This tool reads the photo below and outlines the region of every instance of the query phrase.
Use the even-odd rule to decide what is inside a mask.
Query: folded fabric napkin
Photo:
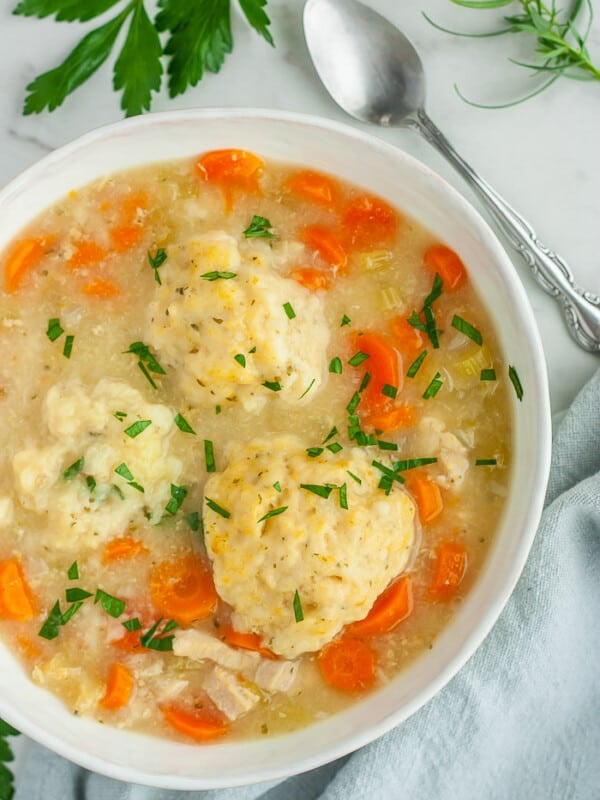
[[[600,794],[600,370],[556,425],[551,475],[544,514],[529,560],[510,600],[490,635],[465,667],[433,700],[393,731],[354,754],[323,767],[286,780],[218,791],[178,792],[124,784],[81,769],[38,746],[32,746],[18,780],[15,800],[255,800],[353,800],[360,797],[370,800],[472,800],[591,800]]]

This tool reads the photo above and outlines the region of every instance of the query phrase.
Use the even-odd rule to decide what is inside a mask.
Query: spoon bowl
[[[419,56],[412,44],[399,29],[382,16],[357,0],[307,0],[304,11],[304,26],[307,45],[318,75],[333,98],[341,108],[356,119],[382,126],[407,126],[420,133],[450,162],[472,187],[506,237],[530,267],[535,278],[545,291],[556,299],[561,306],[571,336],[585,350],[600,353],[600,297],[578,287],[564,259],[539,242],[532,226],[509,205],[458,153],[425,112],[425,75]]]

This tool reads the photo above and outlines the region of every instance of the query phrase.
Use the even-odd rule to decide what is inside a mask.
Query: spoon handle
[[[410,121],[410,126],[417,129],[463,176],[479,196],[512,244],[520,253],[532,270],[534,276],[543,289],[560,303],[571,335],[578,344],[587,351],[600,353],[600,297],[578,287],[569,268],[564,260],[541,243],[530,224],[521,216],[486,182],[475,171],[456,151],[447,139],[422,109]]]

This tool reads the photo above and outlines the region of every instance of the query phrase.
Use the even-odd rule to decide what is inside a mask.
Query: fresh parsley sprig
[[[159,0],[157,13],[151,18],[143,0],[19,0],[13,14],[41,18],[53,16],[57,22],[85,22],[103,15],[116,6],[121,7],[116,15],[85,35],[61,64],[35,78],[27,87],[28,94],[24,104],[24,115],[57,109],[71,93],[91,77],[108,59],[122,30],[126,27],[127,31],[113,68],[113,88],[121,94],[121,107],[128,117],[150,110],[153,94],[160,90],[164,72],[163,61],[166,57],[169,96],[174,97],[197,85],[206,71],[217,73],[233,47],[231,20],[231,0],[198,0],[192,3],[184,3],[179,0]],[[267,0],[239,0],[239,5],[248,22],[269,44],[275,45],[269,29],[270,20],[265,11]]]
[[[14,777],[10,769],[8,768],[7,763],[13,761],[14,757],[11,747],[6,737],[19,735],[19,732],[0,718],[0,800],[11,800],[14,793]]]

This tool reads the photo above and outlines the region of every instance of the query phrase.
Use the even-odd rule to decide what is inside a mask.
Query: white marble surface
[[[523,38],[512,36],[480,40],[453,38],[432,28],[421,16],[422,10],[446,26],[475,31],[492,26],[499,12],[478,12],[456,7],[447,0],[369,0],[370,4],[400,26],[409,35],[420,52],[428,77],[428,112],[465,158],[533,224],[542,242],[566,258],[580,285],[600,294],[600,144],[600,83],[560,80],[547,92],[517,107],[494,111],[468,107],[452,89],[456,81],[467,95],[484,103],[499,103],[530,91],[535,79],[506,60],[508,56],[527,60],[531,55]],[[56,65],[92,23],[80,26],[10,16],[15,0],[0,7],[0,187],[49,151],[87,131],[120,118],[118,99],[111,89],[111,67],[106,63],[91,81],[75,92],[57,112],[30,117],[20,115],[26,85],[34,76]],[[269,0],[276,49],[272,49],[243,23],[237,7],[233,10],[235,49],[219,75],[209,75],[194,89],[172,102],[163,91],[154,101],[154,111],[189,107],[242,106],[295,110],[349,122],[329,98],[313,70],[304,42],[301,23],[302,0]],[[512,258],[529,295],[544,343],[554,411],[566,406],[599,364],[600,358],[584,352],[570,339],[555,301],[542,292],[519,257]],[[429,165],[477,205],[467,186],[428,144],[408,130],[372,130]],[[600,19],[594,25],[588,45],[600,62]]]

